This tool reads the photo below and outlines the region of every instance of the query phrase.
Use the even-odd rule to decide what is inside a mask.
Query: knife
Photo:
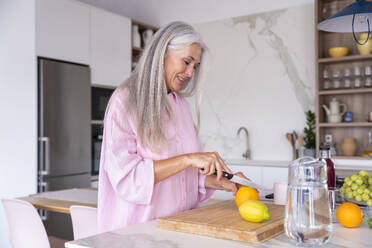
[[[222,174],[222,176],[235,183],[254,188],[260,191],[264,191],[266,193],[272,193],[273,191],[273,189],[266,188],[265,186],[258,184],[243,178],[233,174],[223,171]],[[215,170],[214,175],[217,175],[217,171],[216,172]]]

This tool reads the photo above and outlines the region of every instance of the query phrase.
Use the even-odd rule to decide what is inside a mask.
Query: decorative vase
[[[138,25],[133,25],[132,28],[132,45],[133,47],[137,47],[140,48],[141,46],[141,37],[139,32]]]
[[[357,145],[354,138],[344,138],[341,144],[341,150],[343,155],[346,156],[355,156],[357,148]]]
[[[367,55],[371,53],[372,49],[372,44],[371,39],[372,34],[370,34],[370,36],[368,40],[365,44],[363,44],[367,38],[368,37],[368,33],[362,33],[358,41],[360,41],[358,42],[364,45],[357,44],[356,42],[357,48],[358,50],[361,55]]]

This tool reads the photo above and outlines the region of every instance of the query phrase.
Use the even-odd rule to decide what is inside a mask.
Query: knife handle
[[[222,176],[230,180],[234,175],[224,171],[222,172]],[[214,175],[217,175],[217,171],[216,172],[215,170]]]
[[[224,171],[222,171],[222,176],[228,179],[229,181],[234,175]],[[217,175],[217,171],[216,170],[213,174],[213,175]],[[203,168],[200,170],[205,170]]]

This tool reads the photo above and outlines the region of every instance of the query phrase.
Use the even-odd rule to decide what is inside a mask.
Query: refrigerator
[[[73,188],[90,187],[91,179],[91,132],[90,117],[91,111],[90,68],[86,65],[79,64],[43,58],[38,58],[38,192],[53,191]],[[48,234],[62,238],[73,240],[71,219],[68,214],[63,214],[43,211],[41,215]]]

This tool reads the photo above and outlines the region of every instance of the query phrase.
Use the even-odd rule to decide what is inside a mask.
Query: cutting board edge
[[[181,226],[179,221],[158,218],[157,221],[157,227],[161,229],[186,233],[188,233],[207,236],[216,238],[220,238],[228,240],[232,240],[244,242],[255,243],[262,243],[270,239],[283,233],[284,232],[283,223],[282,221],[278,221],[278,223],[271,223],[274,225],[278,225],[270,233],[261,239],[258,238],[264,233],[258,234],[254,232],[247,233],[242,230],[232,229],[225,227],[224,232],[218,231],[216,226],[212,225],[206,225],[211,229],[216,232],[207,232],[210,230],[205,228],[206,224],[201,225],[196,223],[190,222],[182,222]],[[229,233],[234,235],[227,236],[225,231],[230,231]],[[250,239],[245,237],[250,237]]]

